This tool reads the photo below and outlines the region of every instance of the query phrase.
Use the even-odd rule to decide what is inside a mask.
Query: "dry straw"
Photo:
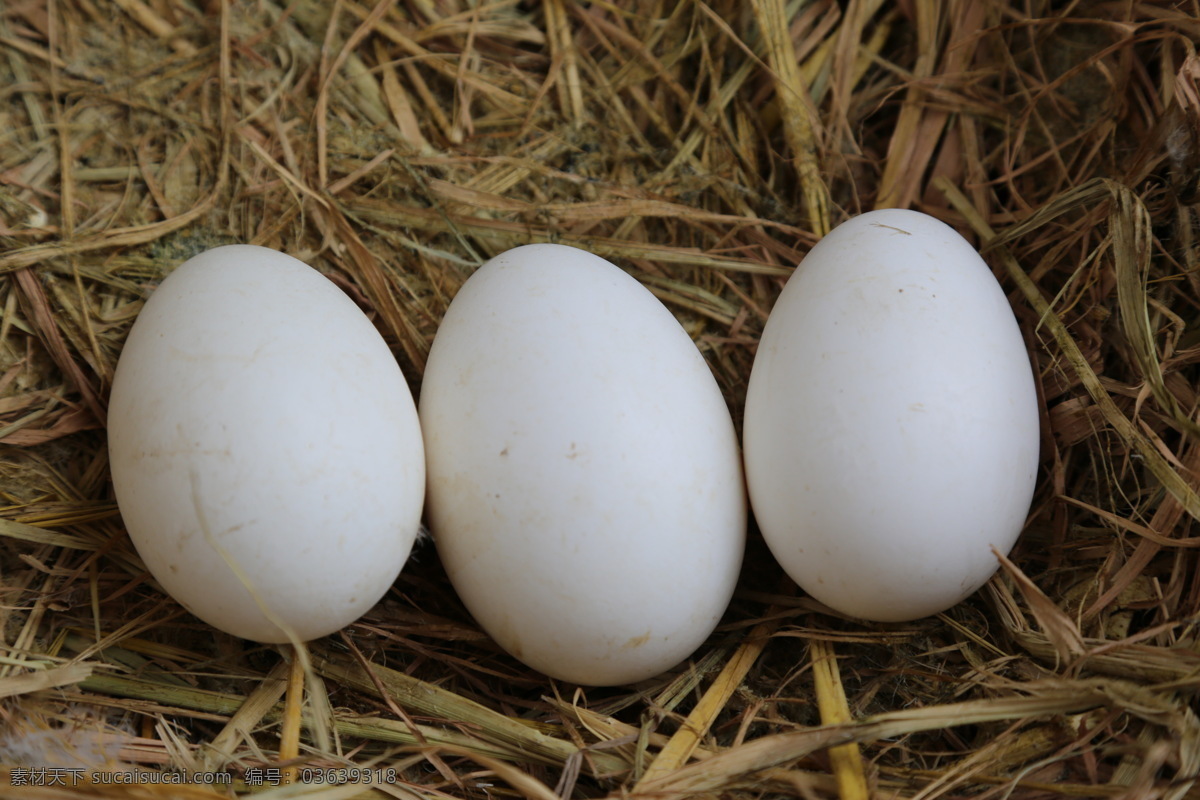
[[[1200,198],[1200,5],[1188,2],[782,0],[600,3],[440,0],[20,0],[0,6],[0,778],[3,798],[120,797],[518,797],[1165,798],[1200,797],[1200,724],[1197,720],[1200,510],[1200,276],[1195,202]],[[204,626],[163,596],[132,549],[113,503],[105,452],[105,402],[122,343],[146,295],[180,261],[213,245],[245,241],[293,253],[325,272],[369,312],[417,389],[430,342],[449,300],[480,261],[519,243],[554,241],[585,247],[625,267],[674,311],[707,358],[738,419],[758,335],[785,278],[823,232],[852,214],[880,206],[915,207],[948,221],[980,246],[1009,294],[1036,367],[1044,433],[1038,492],[1020,543],[985,589],[938,617],[892,626],[846,620],[801,595],[752,534],[741,587],[721,627],[686,665],[637,686],[590,690],[547,680],[500,652],[463,611],[426,542],[383,603],[342,634],[309,644],[307,655],[238,641]],[[285,782],[335,767],[389,780],[336,786]],[[105,786],[102,774],[192,775],[186,785]],[[272,769],[285,781],[252,786],[255,771]],[[213,773],[232,777],[230,786],[202,784]]]

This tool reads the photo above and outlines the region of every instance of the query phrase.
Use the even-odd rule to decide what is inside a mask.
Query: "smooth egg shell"
[[[1030,361],[1010,305],[992,273],[974,249],[950,227],[927,215],[907,210],[879,210],[849,220],[820,241],[791,276],[770,315],[753,364],[744,416],[745,463],[752,508],[767,544],[787,573],[811,596],[846,615],[882,621],[910,620],[942,611],[977,590],[999,566],[991,548],[1007,554],[1015,542],[1030,506],[1038,466],[1039,415]]]
[[[284,625],[304,641],[347,626],[380,599],[401,571],[419,529],[424,489],[423,447],[413,397],[386,343],[356,305],[328,279],[295,258],[261,247],[238,245],[211,249],[176,268],[150,297],[133,326],[119,361],[109,404],[109,450],[114,487],[123,519],[139,554],[162,587],[197,617],[236,636],[267,642],[287,641]]]
[[[468,279],[451,303],[432,346],[421,391],[420,414],[427,447],[429,520],[442,562],[465,605],[492,637],[511,654],[548,675],[584,684],[615,685],[651,677],[687,658],[713,630],[730,600],[742,558],[747,510],[736,434],[725,401],[702,355],[671,313],[637,281],[600,257],[561,245],[528,245],[495,256]]]

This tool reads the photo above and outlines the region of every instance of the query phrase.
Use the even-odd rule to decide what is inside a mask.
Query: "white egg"
[[[728,409],[703,357],[671,313],[631,276],[597,256],[563,245],[529,245],[505,252],[485,264],[459,289],[433,342],[421,390],[420,413],[427,449],[429,520],[441,559],[458,593],[478,622],[509,653],[550,676],[584,684],[617,685],[651,677],[683,661],[711,633],[730,600],[742,558],[747,512],[738,446]]]
[[[286,642],[288,628],[302,641],[325,635],[352,622],[381,598],[401,571],[419,529],[424,489],[424,458],[418,418],[410,391],[385,341],[353,302],[327,278],[295,258],[261,247],[236,245],[211,249],[176,268],[150,297],[133,326],[119,361],[110,398],[108,429],[112,478],[123,520],[140,555],[161,586],[197,617],[233,635],[265,642]]]
[[[1038,466],[1039,416],[1031,367],[1017,322],[1001,288],[977,252],[950,227],[927,215],[907,210],[879,210],[849,220],[819,242],[790,277],[765,326],[752,370],[744,415],[745,464],[752,508],[767,544],[787,573],[814,598],[847,615],[881,621],[910,620],[945,610],[980,588],[999,566],[991,548],[1007,554],[1015,542],[1030,506]]]

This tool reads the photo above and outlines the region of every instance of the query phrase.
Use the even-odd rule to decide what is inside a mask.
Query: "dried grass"
[[[557,797],[1200,798],[1199,648],[1200,438],[1200,280],[1196,201],[1200,198],[1200,7],[1195,3],[966,0],[656,3],[250,0],[16,0],[0,8],[0,686],[0,781],[29,766],[86,767],[59,786],[0,787],[3,797]],[[450,298],[479,262],[518,243],[554,241],[585,247],[625,267],[672,309],[703,351],[739,420],[754,347],[783,280],[825,229],[875,206],[915,207],[949,221],[981,246],[1009,293],[1037,368],[1044,436],[1039,487],[1022,540],[987,588],[943,615],[898,626],[848,621],[798,594],[752,535],[741,587],[721,627],[687,665],[639,686],[591,690],[549,681],[505,655],[471,622],[425,543],[382,604],[342,634],[309,645],[309,671],[288,649],[253,645],[208,629],[162,595],[132,549],[111,499],[104,438],[105,399],[125,334],[157,280],[188,256],[217,244],[248,241],[293,253],[327,273],[373,316],[417,390],[429,344]],[[394,784],[248,787],[247,769],[391,768]],[[163,773],[228,771],[233,786],[103,786],[92,778],[119,765]]]

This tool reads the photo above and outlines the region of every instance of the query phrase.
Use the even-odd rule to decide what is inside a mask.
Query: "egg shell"
[[[162,587],[197,617],[236,636],[264,642],[288,641],[287,627],[302,641],[334,632],[355,620],[382,597],[402,569],[419,529],[424,490],[424,456],[417,415],[410,391],[386,343],[360,309],[327,278],[297,259],[267,248],[235,244],[206,251],[173,270],[147,301],[129,335],[117,367],[109,405],[108,428],[112,480],[123,519],[140,556]]]
[[[927,215],[909,210],[877,210],[849,220],[824,237],[790,276],[766,324],[752,369],[744,414],[745,463],[752,508],[767,545],[788,574],[815,599],[847,615],[881,621],[911,620],[945,610],[977,590],[999,566],[992,548],[1006,554],[1015,543],[1030,505],[1038,468],[1039,416],[1031,365],[1011,307],[990,270],[970,244],[947,225]]]
[[[509,653],[550,676],[589,685],[617,685],[652,677],[686,659],[713,630],[731,598],[743,554],[747,510],[738,444],[727,406],[706,362],[673,315],[635,279],[601,258],[575,248],[544,244],[519,247],[493,258],[469,278],[452,301],[432,345],[421,390],[420,413],[427,449],[429,520],[440,557],[460,597],[482,627]]]

